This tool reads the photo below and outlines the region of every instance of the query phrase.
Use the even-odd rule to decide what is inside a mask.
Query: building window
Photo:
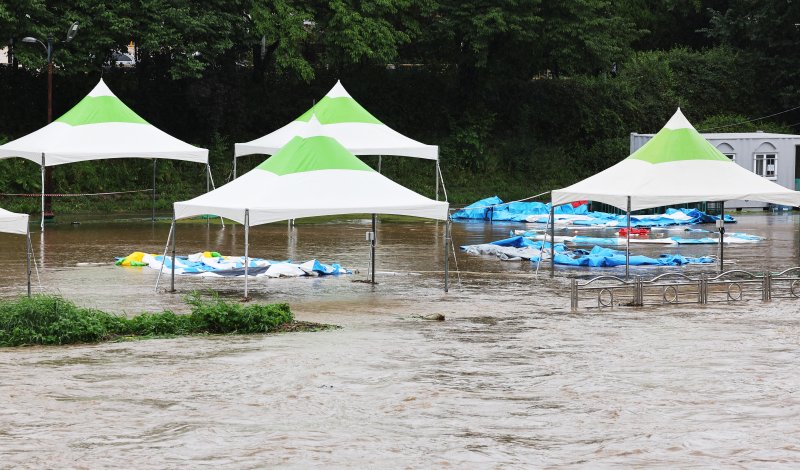
[[[777,154],[773,153],[762,153],[754,155],[754,172],[760,176],[770,179],[776,179],[777,175]]]
[[[736,161],[736,154],[734,153],[723,153],[728,159],[734,162]]]

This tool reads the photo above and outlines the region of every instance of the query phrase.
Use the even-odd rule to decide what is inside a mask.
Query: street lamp
[[[55,43],[56,42],[52,36],[48,36],[46,45],[42,40],[29,36],[22,39],[22,43],[39,43],[44,47],[47,56],[48,78],[48,98],[47,121],[48,124],[52,122],[52,89],[53,67],[53,55]],[[79,26],[77,21],[72,23],[67,31],[65,42],[71,42],[77,34]],[[52,192],[52,173],[45,168],[45,192]],[[52,200],[49,195],[45,201],[45,206],[43,212],[42,226],[43,228],[45,214],[51,214]]]

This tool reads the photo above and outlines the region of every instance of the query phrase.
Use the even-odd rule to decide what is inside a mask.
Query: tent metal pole
[[[448,220],[445,221],[445,239],[444,248],[445,252],[444,265],[444,291],[446,294],[449,290],[449,254],[450,238],[451,222],[448,216]]]
[[[157,280],[155,288],[155,292],[157,293],[160,282],[161,275],[163,271],[163,267],[166,259],[167,251],[169,247],[170,241],[173,235],[173,232],[175,228],[175,219],[173,218],[168,235],[163,254],[162,259],[162,266],[157,277]]]
[[[718,223],[719,233],[719,267],[720,273],[724,272],[724,233],[725,235],[724,220],[725,212],[724,205],[724,201],[722,201],[720,216]]]
[[[210,192],[210,175],[211,173],[210,166],[207,162],[206,169],[206,193]],[[206,221],[207,219],[207,228],[210,227],[210,216],[209,218],[207,214]]]
[[[378,167],[377,167],[379,175],[380,174],[382,174],[382,155],[379,155],[378,158]]]
[[[156,171],[157,159],[153,158],[153,166],[152,189],[152,222],[156,221],[155,220],[155,216],[156,194]]]
[[[370,255],[371,263],[371,283],[375,284],[376,258],[377,229],[377,214],[372,214],[372,234],[370,242],[371,246],[370,250],[371,256]]]
[[[630,279],[629,278],[630,258],[630,252],[631,218],[631,198],[629,195],[627,198],[627,212],[626,210],[627,218],[626,246],[626,280]]]
[[[440,170],[438,161],[437,157],[435,168],[435,198],[438,202],[439,198],[439,186]]]
[[[554,230],[554,205],[551,199],[550,216],[550,226],[551,252],[550,275],[551,278],[554,278],[555,270],[555,253]],[[542,254],[544,253],[545,248],[547,240],[546,234],[543,239]]]
[[[249,263],[249,229],[250,225],[249,220],[249,209],[245,209],[245,254],[244,259],[245,278],[244,299],[247,300],[248,298],[248,285]]]
[[[171,271],[171,285],[170,292],[172,293],[176,292],[175,287],[175,277],[176,255],[176,248],[177,228],[175,215],[173,215],[172,236],[172,248]]]
[[[27,295],[30,299],[31,295],[31,254],[32,250],[30,232],[30,228],[28,228],[26,235],[26,259],[27,281]]]
[[[233,162],[233,179],[236,179],[237,175],[237,159],[236,155],[234,155]]]
[[[210,164],[208,164],[208,175],[212,189],[216,189],[216,187],[213,178],[213,174],[211,173]],[[219,216],[222,227],[223,228],[225,228],[225,225],[224,220],[222,216]]]
[[[41,216],[40,227],[42,232],[44,232],[45,214],[45,173],[46,169],[45,162],[45,154],[43,151],[42,155],[41,172]]]

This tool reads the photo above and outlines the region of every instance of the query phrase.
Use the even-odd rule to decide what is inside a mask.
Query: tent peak
[[[694,128],[684,115],[679,107],[677,110],[664,127],[664,128],[672,130],[681,129],[694,129]]]
[[[345,97],[350,98],[350,95],[342,85],[340,80],[338,80],[334,86],[326,95],[329,98],[340,98]]]
[[[88,95],[92,97],[103,96],[115,96],[111,91],[102,78],[100,78],[98,84],[92,89]]]

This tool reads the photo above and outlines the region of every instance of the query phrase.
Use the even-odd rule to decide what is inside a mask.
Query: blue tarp
[[[566,253],[560,253],[556,252],[555,261],[557,265],[563,265],[597,267],[609,267],[625,265],[626,261],[626,256],[624,251],[615,250],[594,246],[591,251],[581,250],[576,250]],[[690,258],[679,255],[662,254],[657,258],[652,258],[640,255],[630,255],[629,264],[633,266],[642,265],[667,266],[677,266],[689,264],[698,264],[713,263],[714,259],[709,256],[694,258]]]
[[[550,205],[538,202],[519,202],[503,203],[499,197],[494,196],[476,202],[451,215],[452,219],[467,219],[547,223],[549,217]],[[634,214],[631,218],[631,227],[657,227],[679,225],[690,225],[706,223],[713,223],[720,217],[707,214],[696,209],[680,208],[681,209],[668,208],[665,214],[643,216]],[[577,226],[607,226],[626,227],[628,218],[624,215],[601,212],[589,212],[587,204],[576,207],[568,204],[555,207],[556,219],[570,219],[570,216],[587,216],[577,217],[571,223]],[[730,223],[735,223],[736,219],[729,215],[725,215],[725,222]]]
[[[505,203],[497,196],[492,197],[480,200],[451,215],[451,219],[473,219],[503,221],[516,221],[525,222],[530,215],[540,215],[549,216],[550,208],[550,204],[538,202],[515,202]],[[588,213],[588,208],[585,204],[574,208],[572,205],[564,205],[556,207],[555,214],[584,215]]]

